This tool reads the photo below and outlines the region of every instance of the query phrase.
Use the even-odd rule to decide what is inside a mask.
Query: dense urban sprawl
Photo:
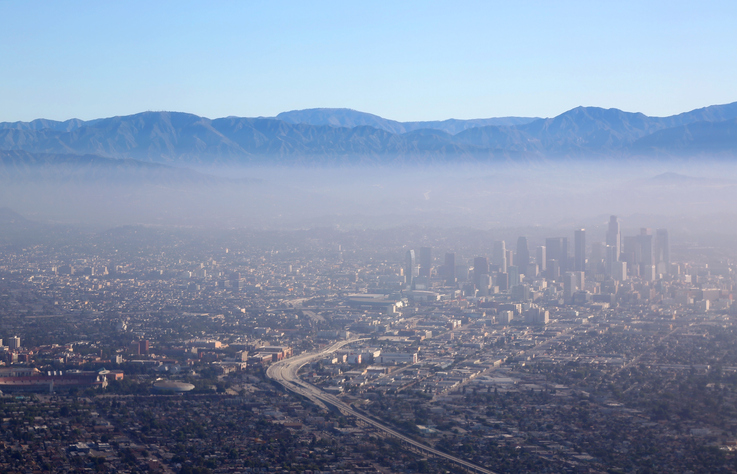
[[[737,472],[737,353],[734,249],[701,246],[687,241],[672,243],[666,229],[624,232],[614,216],[602,229],[573,231],[571,239],[534,234],[505,241],[493,232],[427,229],[268,231],[211,231],[126,227],[99,233],[68,232],[4,245],[0,254],[0,333],[2,337],[0,471],[15,472],[457,472],[461,467],[444,458],[426,453],[330,404],[322,406],[289,391],[266,375],[269,366],[299,355],[322,351],[339,341],[353,341],[306,364],[298,373],[302,381],[411,439],[494,472]]]

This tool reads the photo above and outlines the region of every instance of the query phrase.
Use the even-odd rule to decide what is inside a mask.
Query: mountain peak
[[[273,118],[247,118],[231,117],[212,120],[185,112],[165,111],[146,111],[138,114],[85,121],[56,122],[39,120],[27,123],[0,124],[0,149],[52,154],[96,155],[108,158],[127,158],[150,162],[207,165],[211,164],[302,163],[389,161],[485,160],[503,158],[525,159],[547,157],[564,157],[676,155],[737,154],[736,128],[737,103],[720,106],[712,106],[671,117],[649,117],[641,113],[625,112],[619,109],[582,106],[571,109],[555,117],[545,119],[518,117],[420,122],[400,122],[348,108],[317,108],[284,112]]]

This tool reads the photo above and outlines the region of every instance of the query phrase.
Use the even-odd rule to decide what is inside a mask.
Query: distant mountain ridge
[[[61,131],[70,131],[92,123],[91,122],[93,121],[87,122],[77,119],[72,119],[62,122],[44,119],[37,119],[30,122],[0,122],[0,129],[33,130],[42,130],[47,129]]]
[[[278,114],[276,119],[295,124],[326,125],[336,127],[354,128],[358,126],[367,126],[397,134],[401,134],[422,129],[429,129],[440,130],[453,135],[468,129],[490,125],[497,126],[513,126],[525,124],[540,119],[536,117],[507,117],[463,120],[453,119],[438,121],[400,122],[383,118],[376,115],[344,108],[317,108],[285,112]]]
[[[650,117],[643,114],[595,107],[578,107],[552,118],[511,117],[470,120],[450,120],[430,122],[399,122],[349,109],[312,109],[282,113],[275,118],[253,118],[231,117],[211,119],[181,112],[150,112],[85,121],[73,119],[62,122],[40,119],[29,122],[0,123],[0,150],[50,155],[94,155],[105,158],[126,159],[182,166],[292,164],[418,163],[573,158],[673,157],[714,155],[728,157],[737,156],[737,107],[736,103],[706,107],[668,117]]]

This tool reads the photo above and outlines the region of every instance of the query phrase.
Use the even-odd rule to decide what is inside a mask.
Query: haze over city
[[[372,2],[125,2],[63,1],[45,4],[0,1],[0,360],[0,472],[322,473],[737,472],[737,118],[736,5],[731,2]]]

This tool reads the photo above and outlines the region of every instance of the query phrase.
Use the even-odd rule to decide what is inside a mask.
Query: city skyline
[[[619,217],[607,216],[598,228],[586,230],[587,270],[560,272],[558,261],[574,266],[578,226],[532,234],[509,229],[505,235],[468,229],[313,229],[262,231],[133,226],[97,232],[65,226],[65,233],[37,226],[33,234],[48,233],[48,242],[2,246],[0,266],[0,409],[6,414],[2,440],[14,446],[22,438],[26,449],[0,451],[0,462],[9,469],[58,467],[69,472],[84,462],[121,472],[142,465],[180,470],[186,462],[194,468],[249,471],[275,465],[298,471],[447,472],[460,463],[482,472],[563,471],[574,462],[595,470],[647,467],[654,458],[667,472],[718,470],[736,461],[730,447],[734,441],[735,412],[723,408],[736,402],[732,361],[736,361],[735,246],[705,247],[671,237],[665,228],[623,226],[621,272],[608,273],[602,261],[606,234],[620,234]],[[650,458],[630,455],[631,445],[647,444]],[[282,451],[254,441],[278,435]],[[543,242],[553,250],[550,269],[537,265],[547,259]],[[535,247],[535,260],[524,267],[524,254]],[[493,263],[502,250],[508,273]],[[372,453],[391,450],[391,458]]]
[[[85,0],[32,3],[0,0],[0,352],[0,472],[323,473],[417,474],[555,472],[737,472],[737,61],[737,3],[724,1],[469,1],[274,2],[96,2]]]

